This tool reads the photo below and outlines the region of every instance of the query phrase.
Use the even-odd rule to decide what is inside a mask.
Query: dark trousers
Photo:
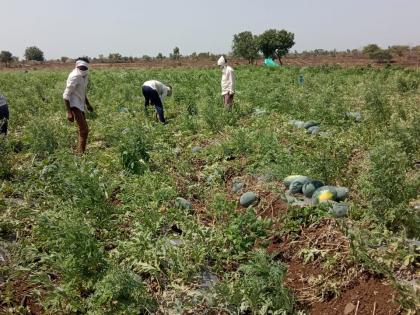
[[[165,123],[164,113],[163,106],[162,102],[157,92],[157,91],[150,87],[146,86],[142,86],[142,93],[145,99],[145,110],[150,103],[155,106],[156,111],[158,115],[160,122]]]
[[[7,103],[6,105],[0,106],[0,134],[2,134],[7,135],[8,125],[9,115],[9,111]]]

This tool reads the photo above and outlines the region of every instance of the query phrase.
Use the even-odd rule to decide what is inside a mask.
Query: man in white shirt
[[[9,112],[8,107],[7,100],[4,96],[0,94],[0,135],[4,134],[6,137],[8,128]]]
[[[89,111],[93,111],[87,96],[88,74],[89,62],[86,58],[78,58],[76,61],[76,67],[70,74],[67,80],[67,84],[63,96],[64,101],[67,112],[67,118],[70,122],[74,122],[75,119],[78,126],[79,137],[77,153],[84,154],[86,147],[87,139],[89,131],[85,116],[85,111],[86,107]]]
[[[160,122],[164,124],[166,123],[164,116],[163,103],[165,96],[172,96],[172,86],[167,86],[156,80],[150,80],[143,83],[142,88],[142,93],[145,99],[145,110],[147,110],[147,107],[150,103],[155,106],[156,111]]]
[[[236,81],[235,74],[233,68],[228,65],[225,57],[221,56],[218,61],[217,63],[220,68],[221,68],[222,72],[221,87],[222,91],[222,95],[224,102],[225,107],[229,109],[230,109],[233,103],[234,94],[235,94]]]

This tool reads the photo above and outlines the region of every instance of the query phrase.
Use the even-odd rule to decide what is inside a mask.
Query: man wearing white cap
[[[228,66],[226,58],[222,55],[217,62],[218,66],[222,69],[222,76],[221,83],[222,95],[224,100],[224,104],[226,108],[230,109],[233,103],[233,99],[235,92],[235,86],[236,84],[235,75],[234,71],[232,67]]]
[[[91,106],[87,97],[88,74],[89,62],[86,58],[78,58],[76,61],[76,67],[70,74],[67,80],[67,84],[63,96],[64,101],[67,112],[67,119],[71,122],[77,121],[79,136],[77,152],[80,154],[84,154],[86,147],[87,139],[89,131],[84,112],[86,108],[90,111],[94,111]]]

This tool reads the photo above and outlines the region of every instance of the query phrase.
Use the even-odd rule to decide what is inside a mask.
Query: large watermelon
[[[299,175],[289,175],[291,176],[287,176],[283,181],[283,182],[287,189],[288,188],[289,188],[291,183],[295,180],[297,179],[302,180],[309,180],[309,178],[305,176]]]
[[[316,189],[317,189],[324,186],[324,183],[318,180],[312,180],[310,181],[305,183],[302,188],[302,191],[306,198],[311,198]]]
[[[337,197],[337,192],[335,187],[331,186],[324,186],[319,188],[313,193],[312,198],[315,204],[316,203],[320,203],[328,201],[335,201]]]

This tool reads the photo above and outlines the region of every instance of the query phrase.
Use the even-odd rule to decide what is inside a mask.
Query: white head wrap
[[[226,64],[226,60],[224,56],[222,56],[218,59],[217,64],[219,66],[225,66]]]
[[[83,66],[87,68],[89,68],[89,64],[86,62],[82,60],[77,60],[76,63],[76,67]]]

